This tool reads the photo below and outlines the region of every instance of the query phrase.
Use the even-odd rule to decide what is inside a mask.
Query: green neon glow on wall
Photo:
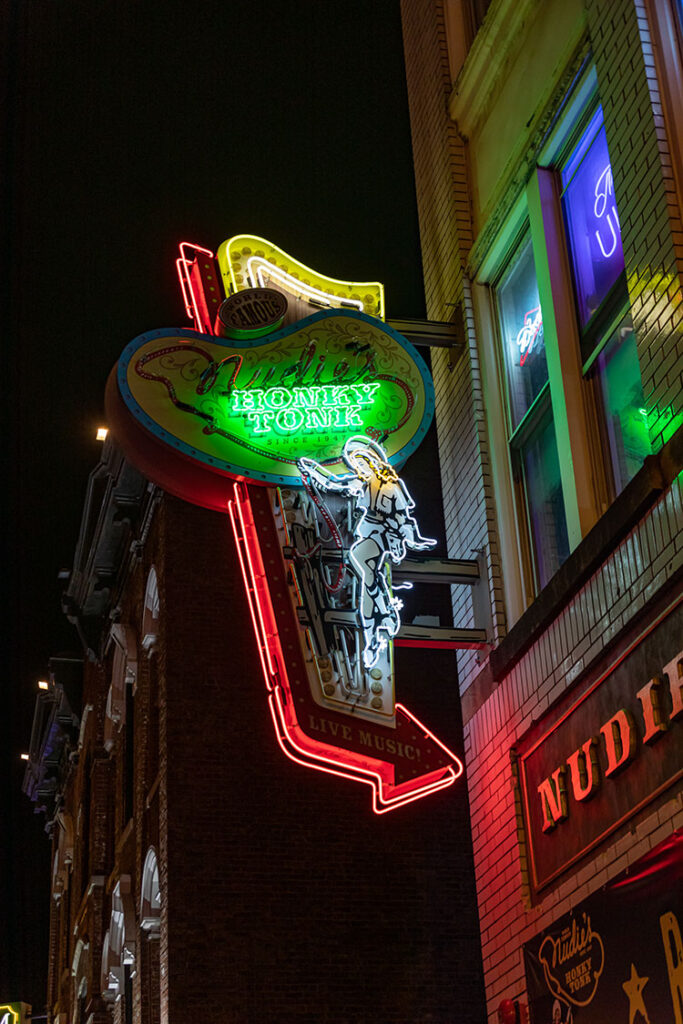
[[[233,395],[228,408],[232,416],[243,415],[248,429],[255,435],[279,434],[284,436],[301,432],[308,434],[329,431],[346,432],[364,427],[361,411],[373,406],[375,393],[380,387],[380,382],[366,382],[357,384],[324,385],[288,388],[278,387],[237,391]]]

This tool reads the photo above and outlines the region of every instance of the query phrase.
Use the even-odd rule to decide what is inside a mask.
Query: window
[[[530,527],[536,571],[541,588],[545,585],[569,554],[569,548],[556,436],[552,418],[549,407],[530,438],[520,449],[523,466]]]
[[[79,938],[76,944],[71,970],[75,1000],[75,1024],[86,1024],[88,1017],[87,1011],[88,1005],[88,981],[90,974],[89,954],[90,950],[89,943],[85,943]]]
[[[599,104],[561,169],[562,201],[573,278],[585,374],[596,392],[601,446],[610,455],[606,468],[610,498],[619,494],[640,468],[650,449],[640,370],[632,321],[629,313],[620,225],[614,192],[614,184],[601,108]]]
[[[131,896],[131,880],[129,875],[122,875],[118,880],[112,892],[109,927],[104,937],[101,966],[101,994],[106,1001],[112,1002],[124,997],[124,1012],[122,1016],[126,1024],[132,1021],[132,977],[135,964],[135,919]]]
[[[128,823],[134,812],[135,778],[135,712],[133,690],[132,684],[125,687],[125,728],[124,751],[124,824]]]
[[[150,935],[158,935],[160,930],[161,895],[158,864],[155,851],[151,846],[147,852],[144,864],[141,888],[140,905],[140,928]]]
[[[626,313],[622,320],[608,336],[605,344],[597,352],[593,369],[593,376],[598,386],[606,448],[609,453],[614,493],[619,494],[641,467],[645,458],[651,451],[640,369],[637,356],[635,335],[630,314]]]
[[[160,605],[156,570],[153,565],[148,574],[145,595],[142,628],[142,647],[149,658],[155,652],[158,639]]]
[[[508,395],[509,441],[513,471],[528,526],[531,560],[537,589],[545,585],[569,553],[567,530],[561,486],[558,452],[551,410],[544,332],[531,239],[527,231],[496,289],[496,297],[503,343]]]
[[[567,225],[567,233],[576,294],[580,327],[585,328],[624,271],[624,261],[619,220],[614,193],[614,186],[601,107],[598,107],[561,173],[563,206]]]
[[[517,428],[547,382],[548,376],[541,312],[531,241],[527,234],[497,292],[505,356],[512,427]]]
[[[523,554],[522,590],[529,595],[542,589],[610,503],[634,477],[651,451],[635,335],[630,313],[619,215],[602,109],[596,100],[597,80],[590,69],[563,108],[563,115],[546,143],[537,167],[515,212],[518,240],[493,286],[505,382],[505,431],[520,526],[516,535]],[[519,225],[526,214],[529,225],[520,233]]]

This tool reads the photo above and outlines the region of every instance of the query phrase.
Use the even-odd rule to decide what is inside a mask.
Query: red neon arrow
[[[450,786],[464,770],[459,758],[429,730],[402,704],[396,703],[396,728],[356,721],[341,713],[325,710],[323,723],[320,709],[311,696],[298,634],[299,630],[287,592],[286,572],[266,489],[235,484],[228,508],[235,538],[264,676],[269,693],[268,700],[277,739],[286,757],[307,767],[370,785],[373,791],[373,811],[382,814]],[[311,734],[311,720],[344,738],[346,745],[329,742]],[[393,758],[373,756],[362,749],[369,739],[393,754]],[[283,654],[282,634],[288,635],[287,657]],[[264,567],[263,548],[268,560],[268,574]]]

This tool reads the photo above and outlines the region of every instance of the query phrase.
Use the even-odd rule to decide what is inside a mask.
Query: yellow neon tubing
[[[383,319],[385,315],[384,286],[379,282],[352,282],[331,278],[316,271],[290,256],[274,244],[258,236],[246,235],[235,235],[220,245],[217,256],[223,279],[226,295],[252,287],[262,286],[267,278],[271,278],[289,292],[327,308],[352,308]]]

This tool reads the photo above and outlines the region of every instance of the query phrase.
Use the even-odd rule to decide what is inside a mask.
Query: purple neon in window
[[[619,218],[615,200],[613,179],[605,132],[602,122],[602,111],[599,107],[564,168],[562,173],[563,199],[581,326],[586,325],[624,269],[624,262]]]

